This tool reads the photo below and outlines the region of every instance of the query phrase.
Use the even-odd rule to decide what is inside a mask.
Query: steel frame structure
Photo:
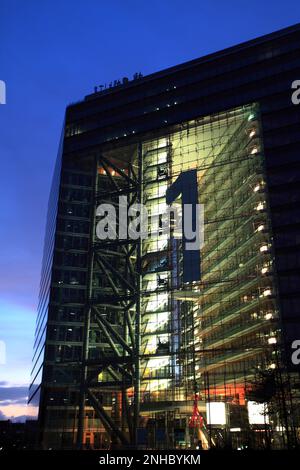
[[[84,439],[85,406],[87,401],[92,406],[107,432],[123,446],[136,445],[139,416],[140,356],[141,272],[141,240],[124,239],[120,240],[116,232],[116,240],[100,240],[95,237],[97,210],[99,204],[107,202],[115,204],[120,196],[127,196],[128,209],[134,204],[142,201],[141,175],[142,171],[142,152],[140,144],[137,149],[137,162],[129,161],[126,169],[116,161],[109,161],[101,152],[94,155],[94,165],[93,202],[88,255],[88,269],[83,336],[83,350],[81,362],[81,372],[77,440],[77,448],[82,448]],[[89,339],[92,323],[96,325],[110,347],[110,354],[103,353],[101,359],[96,361],[89,358]],[[112,419],[101,404],[101,397],[104,392],[116,395],[115,411],[119,407],[121,416],[116,416]],[[95,294],[94,281],[98,271],[105,277],[108,287]],[[108,184],[103,192],[99,184],[100,168]],[[128,389],[135,390],[130,403]],[[98,382],[99,373],[105,378]],[[118,227],[122,221],[117,220]],[[118,319],[114,324],[113,318]],[[116,176],[112,176],[112,170]]]

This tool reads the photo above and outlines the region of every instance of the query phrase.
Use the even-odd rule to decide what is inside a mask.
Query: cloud
[[[35,416],[29,415],[20,415],[22,416],[18,416],[11,419],[11,421],[15,423],[26,422],[28,420],[32,420],[36,417]]]
[[[27,405],[28,387],[27,385],[19,386],[11,385],[5,381],[0,381],[0,420],[7,419],[11,419],[15,421],[23,421],[28,417],[34,418],[37,416],[38,408],[31,405]]]
[[[31,419],[36,419],[38,412],[38,408],[36,407],[24,404],[9,404],[4,406],[0,404],[0,420],[5,420],[10,419],[13,421],[24,421],[26,418]]]
[[[18,387],[14,386],[0,386],[0,406],[4,406],[12,404],[20,404],[25,405],[27,402],[28,391],[28,387],[26,386],[22,386]]]
[[[27,404],[27,398],[25,397],[24,399],[8,400],[0,400],[0,406],[5,406],[13,404]]]

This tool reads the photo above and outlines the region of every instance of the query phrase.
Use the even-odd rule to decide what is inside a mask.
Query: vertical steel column
[[[141,216],[140,235],[137,247],[137,299],[136,306],[135,329],[135,344],[134,359],[135,363],[134,378],[134,443],[137,447],[137,430],[139,425],[140,403],[140,355],[141,339],[140,335],[141,331],[141,305],[142,283],[142,237],[141,239],[142,232],[142,218]],[[143,204],[143,159],[142,144],[138,143],[138,175],[137,200],[139,204]]]
[[[81,377],[79,395],[78,428],[77,426],[77,440],[76,445],[77,449],[82,449],[83,444],[85,411],[86,391],[86,385],[88,369],[89,343],[89,338],[91,315],[91,305],[93,286],[94,247],[95,226],[96,218],[96,199],[98,183],[98,158],[95,154],[93,164],[93,180],[92,203],[91,214],[90,233],[88,255],[87,287],[86,296],[85,313],[83,331],[83,345],[81,367]]]

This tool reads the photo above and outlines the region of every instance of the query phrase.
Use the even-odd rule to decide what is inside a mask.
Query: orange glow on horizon
[[[16,418],[20,416],[29,416],[35,418],[37,418],[38,412],[38,407],[28,405],[10,404],[12,405],[0,406],[0,410],[5,416],[4,420],[5,419]]]

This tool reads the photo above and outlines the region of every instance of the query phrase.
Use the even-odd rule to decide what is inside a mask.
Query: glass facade
[[[250,424],[247,415],[247,398],[258,370],[274,370],[278,366],[273,347],[279,339],[279,305],[273,266],[274,259],[260,120],[258,106],[252,105],[183,123],[180,130],[143,144],[144,156],[144,201],[151,214],[158,214],[157,225],[143,244],[143,285],[141,387],[141,406],[154,447],[193,446],[195,438],[202,440],[202,446],[208,448],[213,443],[224,447],[232,437],[238,446]],[[182,242],[176,238],[170,240],[160,229],[160,219],[167,210],[166,190],[179,176],[192,168],[197,170],[198,188],[198,199],[204,210],[204,242],[201,252],[201,282],[184,283],[182,260]],[[196,436],[189,426],[195,393],[205,422],[217,403],[225,403],[232,416],[211,427],[211,437],[201,428]],[[159,442],[159,421],[165,430],[166,440]],[[238,428],[239,432],[230,435],[229,428]],[[179,441],[175,438],[183,433],[185,437]]]
[[[104,448],[133,445],[148,448],[194,447],[200,440],[204,448],[240,446],[284,448],[294,444],[299,426],[299,371],[292,367],[288,356],[292,339],[299,337],[299,190],[299,111],[290,101],[290,84],[299,70],[299,28],[295,28],[150,76],[111,92],[96,93],[67,108],[65,131],[50,198],[30,400],[40,402],[40,445],[44,448]],[[187,257],[182,237],[178,237],[172,222],[170,236],[163,231],[163,220],[168,208],[166,196],[181,178],[181,197],[196,191],[204,225],[204,239],[199,258]],[[140,240],[119,236],[124,220],[119,215],[121,197],[123,208],[132,208],[125,216],[127,226],[133,221],[137,202],[144,204],[148,212],[147,227],[148,237]],[[108,227],[109,239],[99,240],[97,228],[104,215],[97,210],[102,203],[115,207],[117,230]],[[186,274],[201,272],[200,279],[187,281]],[[196,180],[184,178],[192,172]],[[172,202],[180,205],[180,196]]]
[[[38,307],[38,313],[36,321],[35,337],[34,342],[34,350],[32,362],[31,381],[29,389],[29,404],[38,406],[41,400],[41,388],[45,350],[46,332],[47,328],[49,299],[50,295],[51,277],[55,238],[57,211],[57,207],[59,195],[60,180],[63,146],[63,135],[60,141],[59,149],[57,157],[52,181],[48,206],[46,227],[44,243],[44,251],[43,256]]]

